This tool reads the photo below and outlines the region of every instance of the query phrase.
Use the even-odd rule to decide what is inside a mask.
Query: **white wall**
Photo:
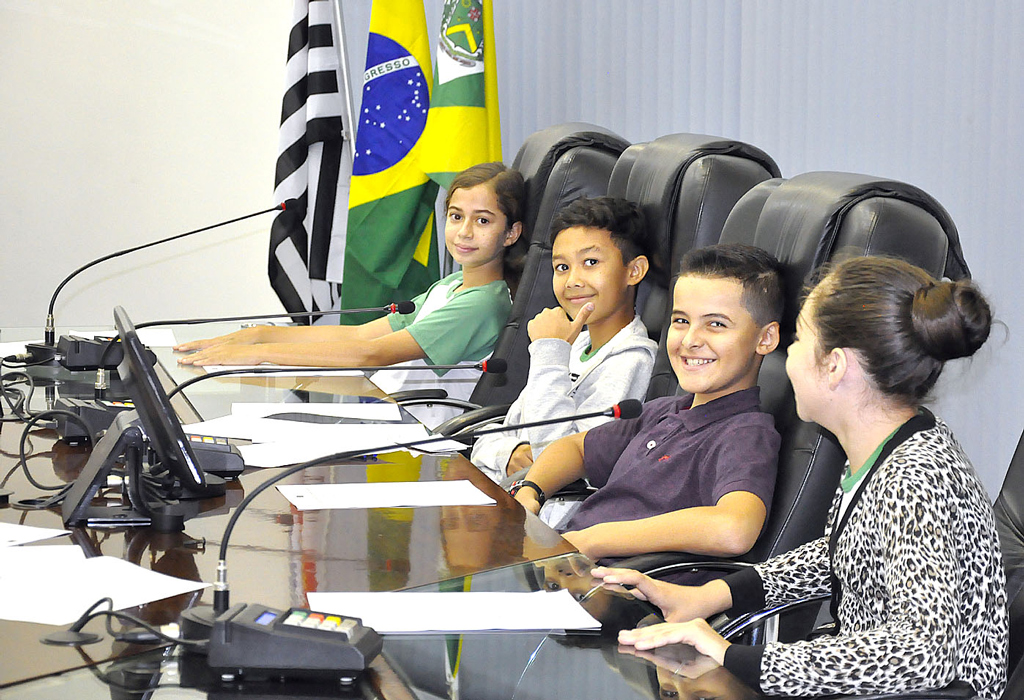
[[[51,291],[66,274],[91,258],[120,248],[189,230],[273,206],[274,168],[291,3],[281,0],[137,0],[120,2],[5,0],[0,3],[0,223],[0,327],[42,325]],[[55,309],[59,325],[111,324],[113,304],[123,304],[135,320],[207,314],[272,311],[282,308],[266,281],[267,237],[271,215],[115,260],[84,273],[64,290]]]

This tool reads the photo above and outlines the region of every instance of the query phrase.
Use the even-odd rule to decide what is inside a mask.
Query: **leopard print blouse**
[[[834,501],[824,537],[757,566],[768,605],[832,591],[833,575],[841,593],[833,612],[839,624],[838,634],[790,644],[768,643],[763,650],[760,678],[761,690],[771,694],[796,695],[891,692],[942,687],[955,680],[968,681],[981,698],[998,699],[1005,687],[1009,631],[1004,575],[990,501],[963,450],[945,424],[925,412],[923,427],[896,446],[882,464],[875,467],[840,527],[831,558],[829,549],[842,490]]]

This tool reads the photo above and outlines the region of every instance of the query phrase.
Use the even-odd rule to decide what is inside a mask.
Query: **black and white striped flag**
[[[275,179],[275,202],[298,199],[299,207],[279,213],[271,228],[268,272],[271,284],[287,311],[323,311],[336,307],[343,272],[351,159],[343,147],[343,99],[338,82],[339,55],[332,36],[332,0],[296,0],[289,40],[285,90],[282,108],[279,151]]]

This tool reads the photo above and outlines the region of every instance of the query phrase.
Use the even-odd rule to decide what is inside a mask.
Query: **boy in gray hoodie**
[[[581,198],[565,207],[552,223],[553,290],[561,308],[544,309],[528,323],[530,366],[527,384],[506,415],[504,425],[602,410],[627,398],[644,399],[650,379],[657,347],[634,309],[637,286],[648,271],[646,227],[639,206],[620,198]],[[495,481],[528,468],[548,444],[562,437],[593,428],[611,418],[598,417],[481,437],[474,445],[470,460]]]

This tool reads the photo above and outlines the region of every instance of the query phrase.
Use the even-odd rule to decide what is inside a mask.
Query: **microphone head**
[[[615,418],[622,419],[634,419],[640,417],[642,410],[642,402],[636,399],[626,399],[612,407],[612,414]]]
[[[416,308],[414,302],[407,300],[406,301],[402,301],[392,304],[395,313],[404,314],[402,315],[414,313]]]
[[[283,211],[293,211],[299,209],[299,200],[294,198],[289,198],[279,205],[279,208]]]
[[[500,358],[490,358],[492,359],[481,361],[480,366],[481,370],[486,373],[493,373],[502,374],[506,372],[508,367],[507,360]]]

